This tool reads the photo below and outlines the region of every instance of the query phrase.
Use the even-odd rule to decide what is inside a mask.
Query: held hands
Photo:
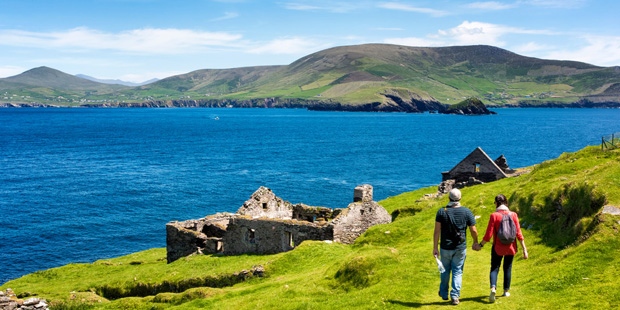
[[[480,244],[478,243],[474,243],[472,246],[472,250],[476,251],[480,251],[482,248]]]

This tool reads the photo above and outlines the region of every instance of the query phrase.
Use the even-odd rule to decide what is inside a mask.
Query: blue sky
[[[111,78],[137,82],[184,73],[199,69],[288,64],[303,56],[329,47],[369,43],[386,43],[416,46],[443,46],[485,44],[501,47],[522,55],[543,58],[581,61],[602,66],[620,66],[620,1],[562,0],[470,1],[425,0],[417,1],[342,1],[320,0],[314,1],[202,0],[81,0],[3,0],[0,4],[0,77],[10,76],[38,66],[47,66],[72,74],[85,74],[99,78]]]

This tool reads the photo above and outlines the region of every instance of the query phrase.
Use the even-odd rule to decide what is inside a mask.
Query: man
[[[462,280],[463,267],[465,262],[467,246],[466,241],[466,229],[469,227],[474,243],[471,248],[479,251],[478,234],[475,226],[476,222],[473,213],[467,208],[460,205],[461,193],[458,189],[452,189],[449,194],[450,201],[446,207],[439,209],[436,215],[433,243],[433,254],[435,257],[440,255],[442,263],[446,270],[441,275],[441,281],[439,291],[439,296],[446,300],[451,299],[453,305],[459,304],[459,300]],[[452,289],[449,293],[450,281],[450,273],[452,273]],[[442,249],[438,250],[439,240]]]

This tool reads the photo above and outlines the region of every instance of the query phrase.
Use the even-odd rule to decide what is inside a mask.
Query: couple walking
[[[491,215],[486,232],[481,243],[478,243],[478,233],[476,227],[476,221],[471,211],[467,208],[460,205],[461,193],[458,189],[453,189],[449,194],[450,201],[447,206],[438,210],[436,218],[433,240],[433,254],[436,258],[439,254],[440,259],[446,270],[441,275],[441,281],[438,295],[444,300],[451,300],[454,305],[459,304],[463,270],[467,250],[466,237],[466,231],[468,227],[473,240],[472,250],[479,251],[493,238],[493,244],[491,250],[491,261],[490,282],[491,292],[489,296],[489,302],[495,302],[498,272],[503,258],[504,284],[503,282],[504,296],[510,296],[511,271],[513,259],[517,251],[517,239],[522,246],[524,258],[529,258],[521,231],[517,214],[508,210],[508,201],[504,195],[499,195],[495,197],[496,212]],[[505,240],[507,235],[513,234],[513,240]],[[450,290],[450,274],[452,274],[452,290]],[[512,227],[509,221],[512,220]]]

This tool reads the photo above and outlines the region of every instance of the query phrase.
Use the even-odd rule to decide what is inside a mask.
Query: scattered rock
[[[24,302],[24,306],[30,306],[38,304],[40,300],[39,298],[33,298],[35,297],[27,299]]]
[[[13,290],[9,288],[7,288],[6,292],[0,290],[0,310],[48,310],[48,305],[46,300],[34,297],[25,300],[19,299],[18,300]]]
[[[440,183],[440,184],[438,187],[438,192],[442,194],[448,193],[454,188],[455,184],[455,180],[453,179],[449,179]]]
[[[616,207],[612,206],[605,206],[603,209],[602,214],[620,215],[620,209]]]

